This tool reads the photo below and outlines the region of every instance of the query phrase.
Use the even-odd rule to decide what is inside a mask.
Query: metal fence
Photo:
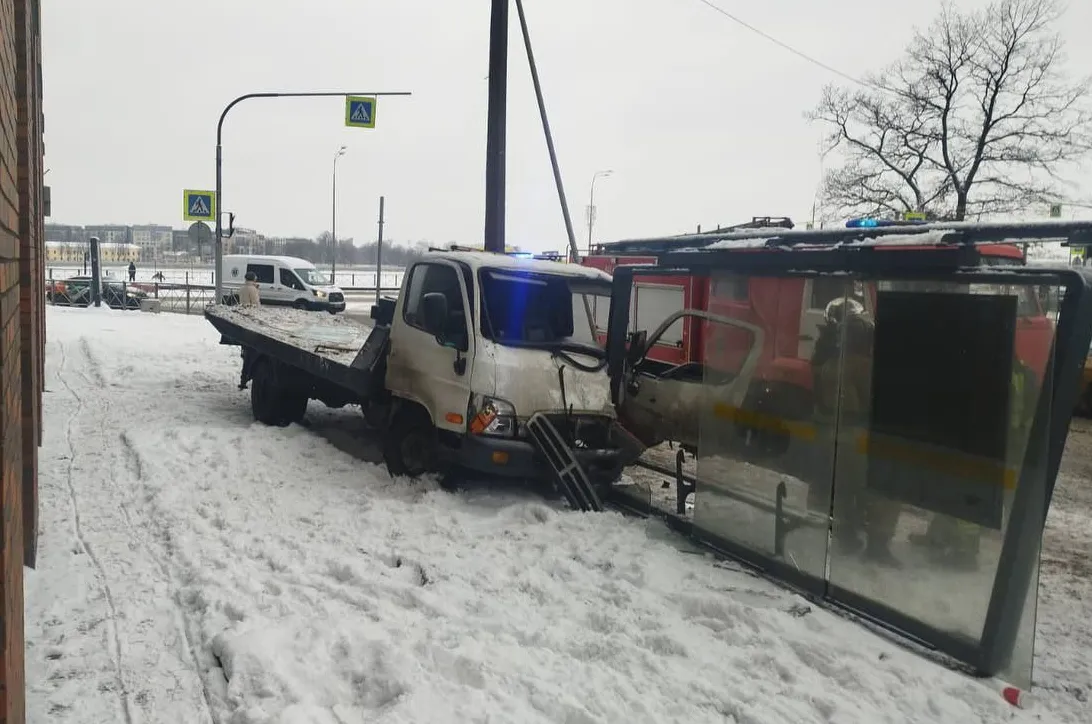
[[[135,283],[155,282],[179,284],[207,285],[211,286],[215,284],[215,270],[205,267],[177,268],[141,266],[137,268]],[[374,291],[376,284],[376,273],[374,269],[340,269],[332,277],[328,268],[318,269],[331,278],[331,284],[342,287],[346,291]],[[47,277],[61,280],[75,276],[88,276],[90,267],[60,263],[48,266]],[[381,272],[383,290],[400,287],[404,273],[403,269],[395,268]],[[103,263],[103,274],[111,274],[114,279],[127,279],[128,269],[124,264],[110,263]]]
[[[140,309],[143,300],[154,300],[158,311],[185,314],[201,314],[208,305],[214,302],[215,288],[213,284],[195,283],[186,272],[180,282],[173,281],[131,282],[113,277],[104,278],[102,304],[119,309]],[[46,300],[48,304],[59,306],[84,307],[91,305],[90,282],[87,278],[73,280],[66,278],[54,279],[51,268],[46,285]],[[376,291],[375,287],[345,287],[347,312],[352,314],[357,306],[360,312],[367,310],[375,299]],[[383,296],[398,295],[399,287],[386,286],[380,291]],[[194,275],[203,281],[205,272],[198,272]]]

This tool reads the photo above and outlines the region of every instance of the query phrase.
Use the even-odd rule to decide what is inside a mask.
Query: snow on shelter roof
[[[1092,244],[1092,221],[1002,222],[946,222],[901,226],[809,230],[766,228],[619,241],[601,245],[603,254],[726,251],[765,248],[770,249],[830,249],[851,247],[902,246],[926,246],[1061,241],[1067,244]]]

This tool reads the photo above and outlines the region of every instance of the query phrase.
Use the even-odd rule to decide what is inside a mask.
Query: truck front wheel
[[[389,472],[392,477],[404,476],[414,478],[436,471],[437,465],[437,432],[427,413],[418,406],[406,405],[397,410],[384,436],[383,445],[383,456]]]

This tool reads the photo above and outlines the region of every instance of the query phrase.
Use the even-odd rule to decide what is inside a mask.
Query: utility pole
[[[337,247],[336,224],[336,182],[337,160],[346,153],[347,147],[343,144],[335,154],[333,161],[332,184],[332,213],[331,236],[332,255],[331,278],[331,284],[336,284],[336,268],[338,247]]]
[[[508,37],[509,24],[508,20],[509,0],[491,0],[491,11],[487,131],[484,247],[487,252],[503,253],[505,249],[505,194],[506,112]]]
[[[100,239],[96,236],[91,236],[89,240],[90,248],[91,282],[91,300],[94,307],[100,307],[102,299],[102,286],[100,252]]]

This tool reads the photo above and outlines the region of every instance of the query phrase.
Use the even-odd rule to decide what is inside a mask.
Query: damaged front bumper
[[[542,415],[551,422],[592,484],[598,487],[606,487],[617,481],[626,467],[634,462],[644,450],[643,446],[616,421],[606,418],[569,420],[563,415]],[[467,435],[461,439],[458,449],[453,451],[454,463],[464,470],[508,478],[524,478],[537,481],[553,481],[555,475],[548,458],[532,435],[526,438],[507,438],[473,435]]]

